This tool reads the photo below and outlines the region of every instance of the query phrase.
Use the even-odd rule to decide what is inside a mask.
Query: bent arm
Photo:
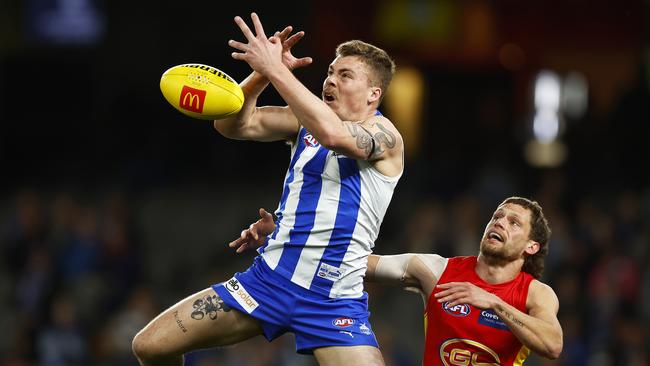
[[[496,303],[492,308],[502,321],[506,323],[516,337],[528,348],[544,357],[551,359],[558,359],[563,347],[563,332],[557,317],[559,302],[557,296],[549,286],[535,280],[530,285],[527,303],[528,315],[501,300]]]
[[[285,67],[277,67],[268,76],[275,88],[289,105],[298,120],[322,145],[328,149],[355,159],[375,161],[388,159],[398,161],[400,170],[403,145],[401,136],[392,123],[384,117],[372,116],[364,121],[344,121],[328,106],[322,100],[312,93]]]
[[[405,286],[417,286],[416,282],[409,278],[409,283],[405,283],[407,271],[409,263],[415,254],[386,255],[377,255],[371,254],[368,259],[367,269],[365,276],[365,280],[369,282],[376,282],[386,284]]]
[[[422,294],[425,300],[429,297],[447,264],[447,259],[435,254],[428,254],[409,253],[405,254],[380,256],[378,255],[370,255],[368,261],[368,266],[366,272],[366,280],[370,282],[375,282],[398,285],[412,289],[415,288]]]
[[[240,112],[227,118],[214,121],[214,128],[225,137],[241,140],[274,141],[282,140],[289,141],[293,140],[299,129],[299,123],[292,111],[287,107],[268,106],[264,107],[257,107],[257,101],[259,96],[269,83],[268,79],[262,75],[254,71],[251,75],[244,80],[240,85],[244,94],[244,102]]]

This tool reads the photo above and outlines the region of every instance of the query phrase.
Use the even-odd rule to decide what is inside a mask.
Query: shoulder
[[[530,282],[526,303],[526,307],[529,309],[544,309],[557,311],[559,307],[559,300],[553,289],[548,285],[538,280],[535,279]]]

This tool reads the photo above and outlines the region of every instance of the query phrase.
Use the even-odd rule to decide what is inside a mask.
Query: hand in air
[[[241,232],[240,237],[229,243],[230,248],[236,249],[236,253],[241,253],[247,250],[260,248],[264,244],[266,237],[275,231],[275,224],[273,220],[273,216],[263,208],[259,208],[260,219]]]
[[[294,28],[291,26],[287,26],[280,32],[276,32],[273,37],[275,37],[279,39],[283,46],[282,59],[283,64],[291,70],[302,67],[307,66],[313,62],[311,57],[296,58],[291,51],[292,47],[305,35],[305,31],[300,31],[290,36],[289,36]]]
[[[235,17],[235,22],[239,27],[248,42],[246,43],[231,40],[227,43],[232,47],[241,52],[233,52],[232,57],[237,60],[242,60],[248,63],[252,69],[266,76],[271,71],[282,65],[284,60],[285,47],[281,39],[275,36],[267,38],[261,22],[256,13],[252,13],[251,17],[255,33],[254,34],[243,19],[239,16]]]

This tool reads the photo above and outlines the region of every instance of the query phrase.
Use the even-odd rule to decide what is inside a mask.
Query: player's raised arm
[[[386,169],[379,168],[381,172],[390,175],[398,175],[401,171],[403,144],[400,134],[389,120],[381,116],[376,116],[377,108],[392,76],[394,64],[382,49],[358,41],[354,43],[360,48],[349,54],[338,54],[328,71],[328,76],[323,85],[322,100],[313,94],[294,76],[289,68],[281,62],[282,46],[274,37],[267,39],[258,16],[254,12],[251,16],[255,34],[239,16],[236,20],[248,43],[235,42],[230,45],[239,51],[233,53],[233,58],[245,61],[255,70],[266,76],[290,107],[300,123],[326,148],[352,158],[376,161],[386,159],[393,159],[396,163]]]
[[[245,97],[243,106],[239,113],[226,119],[214,120],[214,128],[227,138],[264,141],[292,140],[299,128],[298,121],[290,110],[286,107],[271,106],[257,107],[257,100],[262,91],[269,85],[269,79],[254,70],[240,85]],[[290,36],[293,29],[290,25],[280,32],[276,32],[274,36],[283,45],[282,62],[291,70],[308,65],[313,61],[309,57],[297,58],[291,53],[291,49],[304,35],[303,30]],[[239,43],[231,39],[228,43],[232,46]]]

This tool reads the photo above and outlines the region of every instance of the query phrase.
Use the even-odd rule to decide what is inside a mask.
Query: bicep
[[[259,141],[280,141],[278,140],[292,141],[298,132],[300,127],[299,122],[289,107],[269,106],[255,108],[246,121],[243,122],[237,129],[236,135],[239,139]],[[219,121],[215,121],[215,128],[217,128]]]
[[[338,134],[330,143],[330,148],[342,154],[352,158],[374,161],[396,156],[401,157],[402,141],[399,133],[388,119],[381,117],[374,117],[370,120],[362,123],[355,122],[343,121]]]
[[[559,321],[557,317],[559,309],[559,301],[554,291],[548,286],[537,281],[534,281],[531,285],[527,302],[528,315],[544,321],[558,328],[560,327]]]
[[[368,260],[368,267],[366,273],[368,280],[380,282],[392,283],[396,284],[400,283],[406,286],[413,285],[410,283],[405,283],[405,275],[409,262],[413,256],[413,254],[400,254],[398,255],[384,255],[380,256],[376,255],[371,255]]]

